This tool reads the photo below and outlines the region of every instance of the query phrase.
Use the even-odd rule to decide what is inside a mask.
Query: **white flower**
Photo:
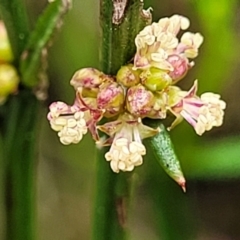
[[[179,58],[186,58],[186,65],[190,64],[189,63],[187,58],[195,58],[198,54],[198,49],[203,41],[203,37],[198,33],[194,34],[189,32],[184,33],[181,39],[180,44],[177,35],[181,29],[186,30],[190,24],[189,20],[185,17],[178,15],[173,15],[172,17],[160,19],[158,23],[152,23],[151,25],[147,26],[136,36],[135,41],[136,46],[137,50],[136,54],[134,58],[134,65],[135,69],[141,69],[145,70],[151,67],[155,67],[163,70],[172,71],[175,69],[168,60],[169,55],[179,55]]]
[[[158,133],[161,129],[153,129],[147,126],[143,125],[140,118],[135,118],[129,114],[125,114],[120,116],[118,120],[111,122],[105,123],[105,124],[97,127],[111,137],[103,142],[98,142],[99,145],[105,146],[111,144],[110,150],[105,155],[106,160],[110,161],[110,165],[113,171],[117,173],[120,171],[131,171],[137,166],[141,165],[143,162],[143,157],[146,153],[146,149],[141,140],[145,138],[153,136]]]
[[[163,18],[159,20],[158,25],[162,28],[162,32],[163,31],[169,32],[175,35],[177,35],[180,30],[180,29],[185,30],[189,27],[190,23],[189,19],[185,17],[178,15],[174,15],[169,18]]]
[[[184,49],[183,51],[185,56],[188,58],[195,58],[198,54],[198,49],[202,43],[203,42],[203,38],[201,34],[197,33],[193,34],[195,33],[185,32],[181,38],[181,44]]]
[[[63,102],[54,102],[49,107],[50,111],[48,114],[48,119],[50,122],[51,128],[55,131],[57,131],[61,142],[65,145],[67,145],[73,143],[77,144],[76,143],[80,142],[83,136],[83,135],[87,133],[87,126],[86,122],[84,118],[84,112],[80,111],[80,109],[76,106],[69,106]]]
[[[144,145],[140,142],[136,141],[130,141],[129,139],[122,137],[121,137],[114,140],[110,149],[110,151],[105,154],[106,161],[110,161],[110,165],[113,171],[117,173],[121,170],[122,171],[131,171],[133,170],[135,166],[139,166],[143,163],[143,159],[142,156],[146,154],[146,150]]]
[[[226,107],[226,103],[220,99],[220,95],[212,93],[206,93],[202,94],[200,98],[196,96],[197,86],[197,81],[195,81],[194,85],[187,93],[183,91],[179,93],[183,96],[178,103],[177,103],[170,109],[175,116],[177,117],[169,129],[171,129],[179,123],[183,117],[187,121],[193,126],[195,130],[198,135],[202,135],[206,131],[208,131],[215,127],[221,126],[223,122],[224,110]]]
[[[58,135],[60,139],[61,143],[65,144],[63,145],[68,145],[72,143],[76,144],[80,142],[82,140],[83,134],[84,136],[87,132],[87,129],[86,122],[83,117],[84,117],[84,113],[82,112],[76,112],[75,114],[70,117],[69,115],[67,119],[66,118],[66,123],[63,127],[59,132]]]
[[[201,95],[201,100],[202,100],[204,104],[199,110],[199,116],[195,127],[195,131],[196,131],[198,135],[202,135],[205,131],[209,131],[210,130],[215,126],[217,127],[222,125],[223,122],[224,112],[223,110],[226,108],[226,103],[222,100],[220,100],[220,95],[212,93],[208,92],[210,93],[205,93]]]

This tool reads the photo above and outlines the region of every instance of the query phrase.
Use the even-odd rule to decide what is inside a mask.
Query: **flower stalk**
[[[127,235],[127,229],[126,224],[127,216],[127,206],[129,201],[130,189],[130,183],[127,178],[126,174],[119,174],[113,173],[105,159],[107,148],[101,150],[97,150],[97,167],[96,186],[93,222],[93,234],[92,239],[97,240],[114,239],[118,240],[126,239]],[[114,19],[117,7],[112,0],[100,0],[100,22],[102,37],[100,60],[101,70],[107,74],[116,74],[120,67],[130,61],[135,51],[134,38],[141,29],[151,21],[150,15],[142,15],[143,11],[143,3],[138,0],[130,0],[126,1],[125,11],[123,13],[123,17],[116,22]]]

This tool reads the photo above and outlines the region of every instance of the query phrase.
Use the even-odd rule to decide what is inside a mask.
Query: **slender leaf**
[[[38,20],[36,26],[34,30],[31,34],[28,41],[27,45],[22,56],[22,60],[20,64],[20,68],[22,77],[22,83],[27,86],[30,87],[36,86],[39,82],[38,75],[40,68],[44,66],[44,62],[41,61],[47,61],[44,58],[46,54],[46,47],[48,47],[48,44],[53,35],[54,31],[59,28],[62,23],[62,19],[65,14],[70,6],[70,0],[55,0],[47,5],[45,10]]]

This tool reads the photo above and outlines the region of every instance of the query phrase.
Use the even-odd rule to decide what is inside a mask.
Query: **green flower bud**
[[[82,91],[82,97],[87,98],[96,98],[99,90],[98,88],[91,88],[93,89],[87,88],[83,88]]]
[[[1,20],[0,22],[0,63],[2,63],[11,62],[13,59],[13,55],[8,38],[6,30],[3,22]]]
[[[180,101],[181,97],[181,95],[183,92],[181,89],[175,86],[169,86],[163,91],[154,93],[154,105],[151,111],[147,116],[148,118],[159,119],[165,119],[167,116],[167,112],[168,108],[175,105]]]
[[[122,66],[120,69],[117,74],[116,78],[118,83],[119,83],[126,87],[130,87],[136,85],[140,82],[140,78],[139,77],[140,71],[138,70],[133,70],[133,64],[128,64],[130,65]]]
[[[142,73],[140,76],[142,78],[142,82],[144,86],[146,86],[149,90],[154,91],[161,91],[172,83],[172,80],[168,73],[157,68],[150,68]]]
[[[166,92],[155,92],[154,95],[154,105],[151,112],[149,113],[147,117],[149,118],[156,119],[165,119],[167,115],[167,104],[166,106],[167,100],[167,96]]]
[[[16,70],[12,65],[8,64],[3,64],[1,65],[0,66],[0,101],[3,102],[8,95],[16,91],[19,82],[19,78]]]
[[[175,86],[169,86],[166,91],[166,92],[168,96],[167,102],[168,106],[173,106],[177,104],[180,100],[181,98],[181,93],[183,92],[179,87]]]

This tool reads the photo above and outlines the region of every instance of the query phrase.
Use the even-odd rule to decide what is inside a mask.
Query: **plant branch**
[[[126,211],[126,206],[124,203],[128,195],[128,187],[126,187],[126,180],[125,176],[120,179],[119,176],[112,172],[108,164],[105,159],[104,155],[107,149],[103,149],[101,150],[97,150],[97,180],[96,184],[94,216],[93,229],[93,233],[92,240],[102,240],[109,239],[120,240],[126,238],[125,225],[126,218],[125,214],[121,214]]]

